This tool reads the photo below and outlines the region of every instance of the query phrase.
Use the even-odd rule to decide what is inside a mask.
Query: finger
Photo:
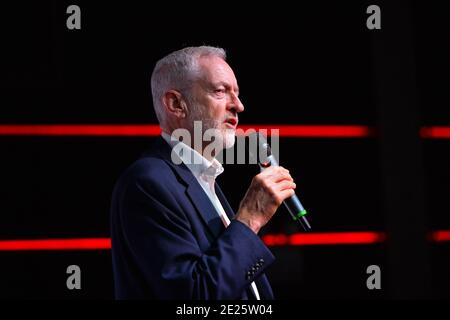
[[[287,189],[294,189],[296,188],[296,184],[292,181],[284,180],[280,182],[276,184],[275,183],[275,188],[279,191],[283,191]]]
[[[275,167],[270,167],[262,171],[261,175],[264,176],[272,176],[278,174],[282,172],[287,173],[289,173],[290,172],[286,169],[282,167],[278,166],[273,166]]]
[[[281,167],[274,167],[272,168],[266,169],[266,170],[262,172],[265,173],[261,176],[270,180],[274,182],[277,182],[283,180],[292,180],[294,179],[290,176],[289,171]]]
[[[293,181],[293,179],[289,173],[282,171],[281,171],[269,177],[270,180],[276,183],[283,181]]]
[[[274,177],[274,182],[279,183],[277,182],[285,181],[289,181],[293,182],[293,179],[289,173],[285,173],[283,172],[278,175]]]
[[[282,200],[283,201],[293,196],[295,193],[293,189],[286,189],[284,190],[279,192],[279,195]]]

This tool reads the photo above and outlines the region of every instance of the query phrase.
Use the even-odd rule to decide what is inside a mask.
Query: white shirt
[[[187,166],[194,176],[207,195],[226,227],[231,223],[222,205],[215,192],[215,178],[225,170],[222,165],[218,160],[214,158],[210,161],[205,158],[198,152],[182,142],[181,142],[176,139],[172,139],[171,136],[164,132],[160,133],[166,142],[173,147],[177,144],[177,154],[185,165]],[[251,286],[257,299],[257,300],[261,300],[255,282],[251,282]]]

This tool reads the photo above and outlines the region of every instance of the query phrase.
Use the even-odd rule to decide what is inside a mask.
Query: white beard
[[[214,136],[214,142],[218,141],[216,145],[224,149],[230,148],[234,146],[236,138],[236,133],[234,129],[222,128],[224,124],[225,119],[219,121],[214,119],[208,118],[210,116],[198,110],[205,110],[204,106],[196,105],[196,107],[192,109],[195,110],[189,117],[192,124],[196,121],[202,121],[202,139],[207,130],[210,134],[210,135]]]
[[[234,129],[225,129],[223,135],[223,145],[225,149],[231,148],[234,146],[236,138],[236,133]]]
[[[202,124],[204,136],[206,142],[212,141],[211,142],[217,150],[219,152],[223,150],[223,149],[227,149],[233,147],[235,143],[236,134],[234,129],[227,129],[212,127],[210,126],[211,122],[203,122]]]

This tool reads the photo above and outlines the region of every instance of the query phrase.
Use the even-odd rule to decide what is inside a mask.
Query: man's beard
[[[191,112],[189,116],[189,123],[191,124],[192,128],[191,132],[194,132],[194,121],[201,121],[202,125],[202,141],[207,140],[204,142],[213,141],[218,146],[223,149],[227,149],[233,147],[235,143],[236,135],[235,130],[231,129],[223,128],[226,119],[217,120],[213,119],[207,114],[202,110],[206,110],[206,108],[198,104],[196,104],[194,108],[192,103],[191,106]]]
[[[225,119],[223,121],[219,121],[212,119],[202,119],[203,132],[206,132],[205,137],[209,140],[209,136],[213,136],[214,141],[222,148],[227,149],[233,147],[235,143],[235,130],[231,129],[223,128],[224,123]]]

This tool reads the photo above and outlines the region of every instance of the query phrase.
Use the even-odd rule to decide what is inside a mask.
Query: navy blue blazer
[[[273,299],[273,292],[263,271],[274,261],[274,257],[258,236],[244,224],[233,219],[234,213],[216,182],[216,193],[231,221],[230,225],[226,228],[208,197],[189,169],[184,164],[176,165],[171,160],[171,146],[160,136],[151,149],[127,169],[117,182],[113,192],[111,212],[112,257],[116,298],[121,299],[228,299],[256,299],[250,288],[252,280],[256,283],[261,299]]]

